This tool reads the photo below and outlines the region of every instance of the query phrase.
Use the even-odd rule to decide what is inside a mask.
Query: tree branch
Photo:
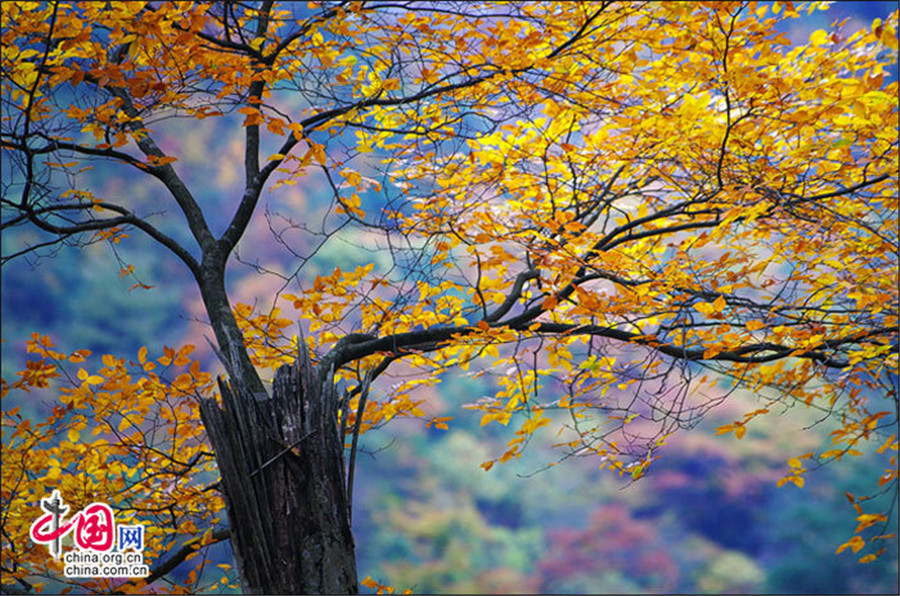
[[[188,541],[163,561],[158,563],[147,578],[143,578],[130,580],[121,585],[113,594],[125,594],[126,592],[122,590],[123,586],[130,585],[135,586],[142,582],[146,586],[170,573],[179,565],[186,560],[189,555],[196,552],[198,548],[230,539],[231,533],[229,529],[225,528],[220,528],[213,531],[211,537],[211,541],[202,545],[197,544],[203,540],[202,536]]]
[[[498,321],[505,315],[506,315],[519,299],[526,282],[540,277],[539,271],[532,269],[521,272],[518,274],[509,293],[502,304],[494,311],[485,317],[484,320],[489,323],[494,323]]]
[[[161,232],[153,225],[137,216],[124,207],[116,204],[101,201],[96,203],[50,205],[35,209],[30,207],[24,209],[16,207],[22,211],[21,215],[1,224],[0,229],[8,228],[26,219],[45,231],[66,237],[85,232],[102,230],[124,225],[130,225],[139,229],[168,249],[185,263],[195,277],[199,274],[199,264],[189,252],[173,239]],[[121,214],[116,218],[91,220],[68,226],[56,226],[39,217],[46,213],[69,210],[89,210],[98,207]],[[18,255],[3,258],[4,263]]]
[[[171,164],[156,165],[150,165],[146,168],[165,185],[181,209],[186,218],[189,227],[193,236],[202,250],[206,252],[213,249],[215,241],[206,221],[202,210],[187,187],[175,171]],[[136,144],[147,157],[161,158],[166,156],[146,130],[142,126],[138,112],[126,91],[121,88],[109,86],[107,90],[123,102],[123,110],[132,120],[125,124],[135,134]]]

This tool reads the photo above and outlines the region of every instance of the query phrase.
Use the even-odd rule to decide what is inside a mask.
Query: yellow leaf
[[[693,305],[695,309],[703,314],[708,315],[712,314],[715,310],[714,306],[707,302],[699,302]]]
[[[632,478],[635,480],[639,479],[643,475],[644,469],[645,464],[643,463],[634,467],[631,473]]]
[[[860,522],[859,526],[857,527],[856,532],[860,532],[880,522],[886,521],[887,519],[883,514],[862,514],[855,519]]]
[[[320,165],[325,165],[326,161],[326,154],[323,145],[316,143],[311,143],[309,150],[307,154],[312,156]]]
[[[721,350],[717,348],[709,348],[704,351],[703,358],[704,360],[713,358],[721,352]]]
[[[737,426],[734,431],[735,436],[739,439],[740,439],[745,435],[746,431],[746,427],[742,425],[741,426]]]
[[[514,457],[519,457],[521,454],[516,447],[514,447],[502,454],[499,458],[500,463],[504,463]]]
[[[188,355],[192,353],[194,349],[194,346],[190,344],[185,344],[178,352],[174,362],[175,366],[184,366],[190,363],[190,358],[189,360]]]
[[[550,423],[550,419],[545,417],[541,416],[532,418],[523,423],[521,430],[524,434],[531,434],[537,429]]]
[[[757,320],[753,320],[747,322],[745,326],[748,331],[754,331],[765,328],[765,324],[762,322]]]
[[[896,434],[892,434],[876,451],[877,453],[882,454],[889,449],[897,450]]]
[[[817,46],[822,46],[828,42],[829,34],[825,30],[817,30],[810,35],[810,44]]]
[[[346,181],[352,186],[359,187],[361,183],[362,178],[360,173],[352,170],[346,170],[342,172],[342,173]]]
[[[192,380],[191,376],[187,373],[181,373],[175,380],[171,385],[175,388],[183,391],[187,391],[192,385]]]

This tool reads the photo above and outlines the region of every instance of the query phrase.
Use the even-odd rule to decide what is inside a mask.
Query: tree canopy
[[[481,424],[512,425],[517,431],[505,450],[482,464],[485,470],[519,456],[535,433],[555,441],[560,462],[577,455],[636,480],[649,473],[672,433],[691,428],[737,387],[757,393],[761,406],[717,430],[742,439],[748,427],[795,405],[816,409],[841,425],[827,446],[789,459],[781,482],[802,487],[808,470],[862,453],[865,445],[896,453],[898,404],[898,129],[896,64],[897,13],[852,35],[818,29],[805,45],[794,45],[778,27],[828,3],[682,2],[266,2],[4,2],[2,67],[3,229],[32,228],[19,247],[4,246],[3,262],[144,233],[187,268],[196,281],[225,371],[259,397],[270,393],[273,371],[306,355],[347,388],[338,419],[353,459],[359,434],[399,416],[423,416],[416,391],[458,368],[494,378],[495,394],[463,405],[482,414]],[[54,487],[75,503],[119,503],[121,516],[153,525],[147,547],[153,574],[117,587],[139,592],[186,560],[199,546],[228,538],[212,455],[197,411],[197,396],[216,396],[217,385],[185,348],[142,347],[135,360],[106,354],[95,371],[82,368],[86,350],[60,351],[38,333],[27,348],[35,357],[15,382],[4,380],[3,579],[30,589],[35,575],[52,574],[45,549],[29,543],[29,508]],[[295,256],[294,268],[271,272],[284,282],[270,306],[232,304],[225,287],[226,269],[255,218],[263,218],[265,197],[284,197],[313,180],[330,190],[331,208],[313,217],[284,203],[282,219],[270,218],[271,238]],[[213,121],[241,130],[242,194],[204,203],[181,167],[180,154],[193,130]],[[858,511],[859,532],[837,547],[872,561],[881,551],[890,512],[864,509],[866,496],[847,495]],[[305,268],[323,246],[350,235],[374,257],[313,276]],[[45,422],[23,418],[6,393],[59,383],[58,404]],[[100,192],[99,176],[118,171],[140,176],[153,192],[150,202]],[[895,454],[871,492],[899,490]],[[222,146],[203,147],[207,160],[231,159]],[[446,429],[453,420],[435,416],[427,424]],[[123,262],[122,276],[141,274]]]

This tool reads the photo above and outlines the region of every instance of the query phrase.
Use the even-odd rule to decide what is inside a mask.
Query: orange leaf
[[[172,163],[178,161],[177,158],[170,156],[163,156],[161,157],[153,155],[148,155],[147,157],[149,165],[160,166]]]
[[[839,554],[848,548],[852,549],[854,553],[859,552],[865,545],[865,540],[859,536],[853,536],[850,540],[838,547],[835,554]]]
[[[280,136],[284,134],[284,121],[278,118],[274,118],[267,121],[266,125],[268,130],[272,133]]]
[[[712,305],[716,312],[721,312],[725,308],[726,304],[724,297],[720,295],[712,304]]]

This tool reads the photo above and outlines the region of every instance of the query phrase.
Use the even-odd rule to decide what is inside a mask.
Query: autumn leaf
[[[170,156],[164,156],[148,155],[147,157],[148,163],[152,166],[161,166],[176,162],[178,159],[174,157]]]
[[[716,311],[715,307],[711,304],[707,302],[699,302],[694,304],[694,309],[703,314],[708,315],[715,313]]]
[[[841,545],[837,548],[836,553],[839,554],[848,548],[850,548],[855,553],[859,552],[865,545],[865,541],[862,537],[858,536],[853,536],[850,540]]]

